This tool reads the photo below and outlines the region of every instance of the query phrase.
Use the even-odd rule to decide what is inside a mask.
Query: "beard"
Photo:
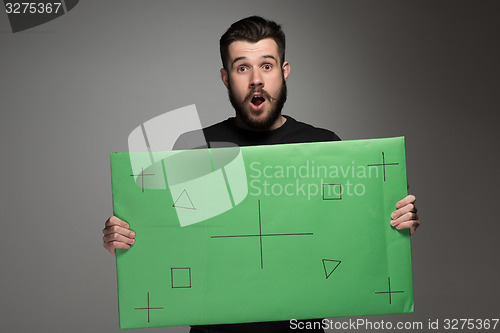
[[[273,125],[280,115],[287,98],[287,90],[286,81],[282,75],[282,84],[279,93],[276,97],[272,96],[266,91],[259,87],[252,89],[242,102],[238,101],[233,91],[230,78],[228,81],[228,95],[231,103],[236,112],[236,116],[245,124],[249,127],[255,130],[267,130]],[[264,119],[256,120],[250,116],[250,111],[246,110],[246,107],[252,98],[253,94],[257,92],[265,96],[266,102],[270,103],[270,109],[267,115]]]

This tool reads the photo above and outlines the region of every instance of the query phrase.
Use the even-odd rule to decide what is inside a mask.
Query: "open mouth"
[[[263,96],[259,95],[254,95],[252,99],[251,100],[251,104],[252,104],[257,107],[258,107],[263,103],[265,102],[265,98]]]

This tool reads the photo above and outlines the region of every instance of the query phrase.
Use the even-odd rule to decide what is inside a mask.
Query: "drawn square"
[[[172,288],[191,288],[191,268],[171,268],[171,276]]]
[[[323,200],[341,200],[342,198],[342,189],[341,184],[323,184],[322,188],[323,192]]]

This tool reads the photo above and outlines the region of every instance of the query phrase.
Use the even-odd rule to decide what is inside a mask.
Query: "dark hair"
[[[228,30],[224,33],[220,39],[220,53],[223,67],[227,70],[227,64],[229,56],[229,46],[232,42],[239,41],[245,41],[255,43],[263,39],[270,38],[276,42],[281,63],[283,65],[285,58],[286,37],[279,24],[273,21],[267,20],[259,16],[252,16],[243,19],[232,24]]]

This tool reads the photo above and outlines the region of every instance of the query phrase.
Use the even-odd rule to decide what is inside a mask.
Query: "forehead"
[[[229,59],[231,63],[235,59],[244,57],[250,60],[261,58],[263,56],[271,55],[278,59],[278,47],[275,41],[271,38],[267,38],[261,40],[256,43],[252,43],[247,41],[236,41],[231,43],[228,48],[229,52]]]

